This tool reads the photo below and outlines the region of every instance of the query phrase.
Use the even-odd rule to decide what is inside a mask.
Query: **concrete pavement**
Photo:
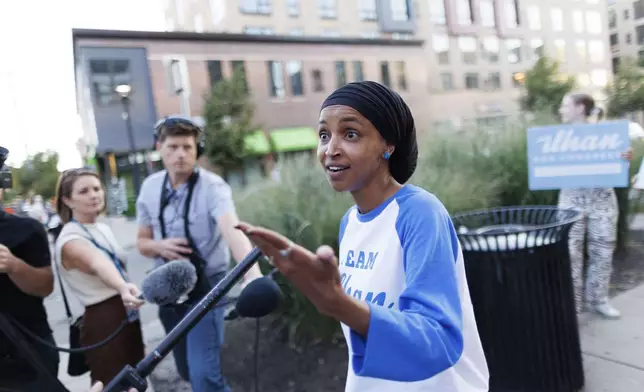
[[[591,314],[583,314],[580,318],[580,326],[586,382],[585,392],[629,392],[644,391],[644,314],[642,310],[644,306],[644,284],[634,289],[617,296],[613,300],[613,305],[622,312],[622,318],[618,320],[605,320]]]

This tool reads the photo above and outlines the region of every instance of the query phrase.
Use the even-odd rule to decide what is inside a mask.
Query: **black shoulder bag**
[[[55,267],[64,304],[67,318],[70,326],[69,333],[69,343],[70,349],[76,349],[81,348],[80,339],[80,331],[82,326],[83,316],[81,316],[74,320],[70,308],[59,270],[58,263],[54,260]],[[84,374],[90,370],[86,363],[84,355],[82,352],[72,353],[69,354],[68,368],[67,370],[69,375],[74,376],[79,376]]]

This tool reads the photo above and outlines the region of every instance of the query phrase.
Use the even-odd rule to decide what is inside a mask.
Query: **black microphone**
[[[250,318],[261,318],[271,313],[277,308],[282,297],[282,293],[277,283],[275,282],[274,277],[279,271],[274,268],[270,273],[249,283],[241,292],[236,302],[235,311],[230,313],[227,319],[231,320],[240,316]]]
[[[191,292],[195,287],[197,280],[197,275],[195,266],[189,260],[173,260],[162,265],[152,270],[145,278],[142,283],[141,288],[142,293],[138,298],[161,306],[176,303],[185,295]]]
[[[119,392],[134,387],[140,392],[144,392],[148,387],[146,379],[154,369],[190,331],[233,287],[251,268],[262,256],[259,248],[255,248],[240,262],[207,294],[193,307],[179,323],[158,345],[155,349],[151,352],[134,367],[126,365],[116,377],[104,388],[103,392]]]

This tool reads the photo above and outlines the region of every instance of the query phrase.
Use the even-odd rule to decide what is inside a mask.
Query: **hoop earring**
[[[389,151],[385,151],[383,154],[383,158],[386,160],[389,160],[391,156],[391,153]]]

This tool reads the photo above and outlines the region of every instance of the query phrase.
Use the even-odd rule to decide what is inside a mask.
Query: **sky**
[[[0,112],[2,120],[0,124],[0,145],[11,150],[7,164],[19,166],[27,156],[50,149],[60,153],[59,171],[80,166],[81,160],[75,144],[82,134],[79,117],[76,112],[75,89],[71,32],[72,28],[83,28],[151,31],[164,29],[163,0],[1,0],[0,13],[3,17],[0,26]]]

